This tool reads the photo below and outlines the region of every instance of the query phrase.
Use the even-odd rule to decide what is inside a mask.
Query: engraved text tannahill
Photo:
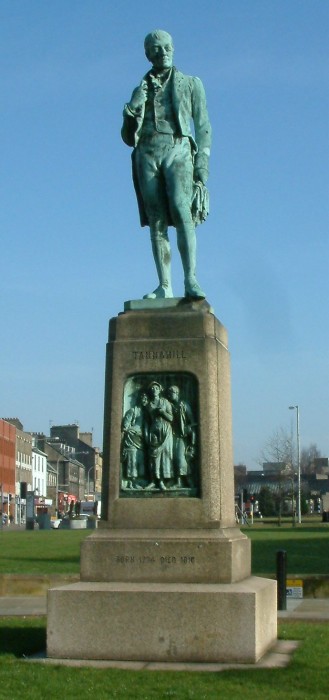
[[[136,360],[159,360],[168,359],[166,360],[175,359],[187,359],[187,355],[186,355],[184,350],[177,350],[174,349],[170,350],[147,350],[149,351],[134,350],[132,351],[133,359]]]

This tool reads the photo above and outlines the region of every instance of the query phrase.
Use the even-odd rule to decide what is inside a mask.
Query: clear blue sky
[[[328,190],[329,178],[328,106],[329,4],[327,0],[204,0],[168,0],[164,3],[102,0],[0,0],[1,104],[1,259],[0,416],[19,416],[26,430],[48,432],[50,423],[79,422],[81,430],[94,429],[95,444],[101,446],[102,434],[105,347],[109,319],[122,311],[125,299],[139,299],[156,285],[147,229],[140,229],[130,170],[130,150],[120,139],[122,108],[148,67],[143,50],[144,35],[154,28],[164,28],[174,36],[176,66],[186,73],[199,76],[204,82],[214,134],[210,175],[211,215],[198,232],[198,277],[217,316],[228,329],[231,355],[234,446],[235,460],[255,469],[264,444],[279,426],[289,428],[296,415],[287,406],[299,404],[302,447],[315,441],[324,456],[329,456],[328,346],[329,224]],[[182,295],[182,276],[172,229],[175,295]]]

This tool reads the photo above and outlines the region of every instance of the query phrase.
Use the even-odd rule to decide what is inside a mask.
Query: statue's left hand
[[[194,178],[195,182],[201,181],[204,186],[206,184],[208,177],[208,173],[207,169],[203,168],[198,168],[196,167],[194,171]]]

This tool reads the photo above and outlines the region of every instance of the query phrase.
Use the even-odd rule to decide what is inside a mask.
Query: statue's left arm
[[[211,136],[212,132],[209,120],[205,92],[202,82],[199,78],[193,76],[192,81],[191,103],[195,134],[195,140],[198,150],[195,156],[194,165],[194,179],[199,180],[205,184],[208,178],[209,168],[209,162],[211,143]]]

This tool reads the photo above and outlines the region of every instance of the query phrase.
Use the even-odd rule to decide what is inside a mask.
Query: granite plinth
[[[232,584],[114,583],[92,583],[83,582],[66,587],[50,589],[48,593],[48,623],[47,652],[49,657],[79,659],[101,659],[135,661],[222,662],[256,663],[276,642],[277,628],[276,601],[276,581],[251,577],[239,583]],[[97,634],[83,635],[78,632],[78,621],[86,618],[87,612],[89,629],[97,630]]]
[[[235,518],[229,357],[226,330],[215,317],[207,301],[174,300],[164,302],[145,300],[126,303],[124,312],[110,322],[105,384],[102,520],[97,531],[83,542],[81,550],[81,579],[79,583],[48,590],[48,656],[53,658],[94,659],[125,662],[194,663],[256,663],[277,641],[276,581],[251,577],[250,541],[236,526]],[[124,421],[128,413],[141,408],[137,398],[144,393],[148,411],[153,397],[146,392],[154,383],[161,387],[168,404],[171,387],[177,384],[183,401],[191,407],[195,437],[189,470],[183,483],[172,451],[172,475],[165,484],[155,478],[155,468],[149,459],[153,443],[146,435],[150,425],[148,413],[141,414],[147,429],[141,442],[143,470],[137,473],[137,482],[130,482],[125,452]],[[78,623],[87,616],[93,635],[79,635]]]
[[[110,321],[105,384],[105,397],[102,516],[110,527],[117,528],[214,528],[235,527],[229,355],[226,330],[211,311],[209,304],[205,301],[172,304],[161,308],[145,308],[138,310],[128,310]],[[122,431],[122,420],[124,413],[124,387],[131,376],[144,377],[146,383],[154,377],[171,377],[177,381],[183,375],[190,375],[196,387],[198,442],[198,498],[169,498],[166,493],[160,494],[162,498],[143,498],[143,493],[136,494],[135,498],[122,498],[120,462]]]

